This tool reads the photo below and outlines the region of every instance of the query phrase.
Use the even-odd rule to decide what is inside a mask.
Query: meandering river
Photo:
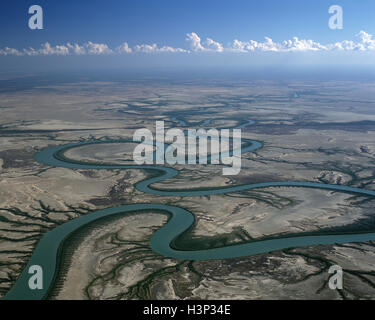
[[[375,241],[375,233],[359,233],[287,237],[268,240],[254,241],[225,247],[193,251],[182,251],[171,248],[170,243],[194,224],[194,215],[185,209],[175,206],[147,203],[149,204],[131,204],[99,210],[76,219],[69,221],[45,234],[38,244],[28,264],[5,298],[12,300],[35,300],[45,298],[53,285],[56,275],[57,262],[63,244],[72,233],[96,220],[109,216],[137,212],[141,213],[154,211],[170,215],[168,222],[153,235],[150,242],[150,246],[155,252],[168,257],[187,260],[227,259],[254,255],[288,248],[324,244]],[[113,143],[124,143],[130,141],[124,140],[110,140],[106,141],[93,141],[57,146],[45,149],[35,155],[35,160],[42,164],[49,166],[76,169],[114,170],[123,169],[153,170],[157,174],[134,185],[139,191],[160,196],[173,196],[188,197],[223,194],[259,188],[278,187],[294,187],[315,188],[375,197],[375,191],[339,185],[335,185],[312,182],[286,181],[278,182],[269,182],[203,189],[173,190],[158,189],[152,186],[153,184],[173,178],[179,174],[178,170],[168,167],[149,165],[140,166],[134,165],[92,164],[66,158],[64,154],[67,150],[92,144]],[[40,265],[43,269],[43,279],[44,285],[42,290],[30,290],[28,282],[31,275],[27,272],[32,265]],[[262,147],[262,143],[254,140],[244,139],[245,144],[241,149],[242,153],[254,151]],[[248,121],[245,125],[241,123],[241,128],[246,125],[252,125],[254,121]]]

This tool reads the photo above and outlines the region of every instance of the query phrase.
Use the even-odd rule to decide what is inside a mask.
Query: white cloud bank
[[[297,37],[293,37],[292,40],[287,40],[280,42],[274,42],[271,38],[265,37],[265,42],[260,42],[253,40],[246,41],[234,40],[229,46],[224,48],[222,44],[209,38],[203,43],[200,37],[194,32],[187,35],[186,41],[190,44],[191,51],[196,52],[204,51],[219,52],[252,52],[256,51],[265,52],[284,52],[307,51],[331,51],[335,50],[358,51],[364,51],[375,50],[375,41],[372,36],[364,31],[361,31],[356,35],[357,41],[348,40],[324,45],[318,42],[312,40],[300,39]]]
[[[190,49],[177,48],[166,46],[160,47],[156,44],[140,44],[130,48],[127,41],[112,50],[107,44],[88,42],[82,45],[75,43],[73,44],[69,43],[61,45],[52,46],[47,42],[41,45],[40,49],[35,49],[31,47],[19,50],[14,48],[5,47],[0,49],[0,56],[37,56],[58,55],[62,56],[73,55],[103,55],[145,53],[145,54],[156,53],[167,53],[215,52],[219,53],[226,52],[237,52],[241,53],[256,52],[295,52],[318,51],[375,51],[375,42],[371,34],[361,31],[356,35],[356,40],[346,40],[339,42],[328,44],[322,44],[313,40],[300,39],[294,36],[291,40],[287,40],[280,42],[274,42],[270,37],[265,37],[265,41],[261,42],[253,40],[246,41],[234,40],[226,47],[221,43],[209,38],[204,41],[197,34],[193,32],[186,35],[186,40]]]

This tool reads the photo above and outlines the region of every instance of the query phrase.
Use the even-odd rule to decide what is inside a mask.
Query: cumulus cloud
[[[186,34],[186,40],[189,44],[191,50],[195,52],[206,51],[223,52],[224,48],[222,44],[213,40],[214,39],[208,38],[207,38],[203,46],[202,41],[200,37],[194,32],[191,33]]]
[[[159,47],[158,52],[168,52],[177,53],[175,52],[184,53],[188,53],[189,51],[185,49],[179,48],[175,48],[168,46],[164,46],[160,48]]]
[[[167,52],[188,52],[188,50],[183,49],[179,48],[175,48],[166,46],[159,48],[157,44],[155,43],[153,44],[144,44],[136,45],[134,48],[134,52],[150,53]]]
[[[375,41],[373,38],[372,40],[372,35],[367,33],[364,31],[360,31],[356,36],[359,40],[358,42],[350,40],[346,40],[332,44],[333,45],[328,45],[328,48],[332,50],[337,49],[337,50],[356,51],[368,51],[375,50]]]
[[[282,49],[284,49],[290,51],[314,51],[327,50],[327,47],[319,43],[312,40],[299,39],[298,37],[294,37],[292,40],[288,40],[283,42]]]
[[[234,52],[270,51],[276,52],[317,51],[333,51],[337,50],[342,51],[342,50],[351,51],[366,51],[375,50],[375,40],[373,40],[371,35],[361,30],[356,36],[358,40],[357,41],[349,40],[328,44],[325,45],[310,39],[299,39],[298,37],[294,37],[290,40],[286,40],[281,42],[274,42],[271,38],[265,37],[265,42],[258,42],[254,40],[246,41],[234,40],[228,50]]]
[[[0,49],[0,55],[4,55],[5,56],[10,55],[19,56],[24,54],[18,50],[13,48],[6,47],[2,49]]]
[[[105,55],[120,54],[143,53],[161,53],[165,52],[176,53],[186,53],[190,51],[180,48],[176,48],[169,46],[158,47],[158,44],[143,44],[137,45],[132,48],[125,42],[114,49],[112,49],[106,44],[94,43],[90,41],[82,45],[75,43],[69,43],[62,45],[51,46],[51,44],[47,42],[41,45],[40,49],[36,49],[31,47],[21,50],[6,47],[2,49],[0,47],[0,55],[7,56],[7,55],[20,56],[25,55],[29,56],[46,55]]]
[[[106,54],[110,54],[114,52],[105,44],[101,44],[89,42],[85,44],[85,48],[86,48],[88,54],[99,55]]]
[[[223,52],[224,50],[224,48],[222,44],[213,40],[209,38],[207,38],[206,42],[207,48],[208,50],[212,50],[216,52]]]
[[[294,36],[292,39],[279,42],[275,42],[272,38],[265,37],[264,41],[249,40],[245,41],[236,39],[226,46],[208,37],[204,42],[196,32],[187,33],[186,38],[190,49],[177,48],[169,46],[165,46],[159,47],[156,43],[150,44],[138,44],[131,48],[127,42],[125,42],[112,50],[108,44],[88,42],[83,44],[71,43],[53,46],[49,42],[43,43],[39,49],[35,49],[31,47],[23,49],[18,49],[6,47],[0,49],[0,55],[5,56],[19,56],[56,55],[60,56],[73,55],[98,55],[129,54],[142,53],[146,54],[155,53],[175,53],[206,52],[222,53],[223,52],[238,52],[243,53],[256,52],[303,52],[312,51],[316,52],[321,51],[375,51],[375,40],[372,35],[364,31],[360,31],[356,36],[355,40],[346,40],[338,42],[326,44],[322,44],[316,41],[309,39],[300,39]]]
[[[63,45],[51,46],[47,41],[46,43],[42,45],[41,49],[39,50],[40,54],[45,55],[68,55],[69,53],[69,49],[67,46]]]
[[[187,50],[180,48],[175,48],[168,46],[164,46],[159,48],[158,45],[154,43],[154,44],[151,45],[147,44],[137,45],[134,47],[134,51],[136,52],[147,53],[152,53],[169,52],[173,53],[178,52],[187,52]]]
[[[61,45],[52,46],[49,42],[45,42],[39,49],[31,48],[33,47],[26,48],[21,51],[14,49],[8,48],[0,49],[0,55],[11,55],[9,54],[18,55],[34,56],[41,55],[78,55],[93,54],[91,55],[100,54],[110,54],[114,52],[105,44],[99,44],[88,42],[82,45],[69,43]]]
[[[270,38],[266,37],[264,42],[259,42],[252,40],[246,42],[235,40],[234,41],[231,47],[231,51],[246,52],[258,51],[282,52],[305,51],[316,51],[327,50],[327,48],[319,43],[312,40],[299,39],[298,37],[294,37],[290,40],[286,40],[280,43],[274,41]]]
[[[123,44],[116,48],[116,52],[121,53],[119,54],[124,53],[132,53],[132,49],[129,46],[127,42],[124,42]]]
[[[82,55],[86,54],[86,50],[85,50],[84,46],[80,46],[79,44],[73,44],[67,43],[67,47],[69,48],[69,52],[77,55]]]
[[[194,32],[193,32],[186,35],[187,36],[186,41],[190,44],[191,50],[196,52],[200,51],[204,51],[208,49],[204,48],[202,44],[201,43],[201,38]]]
[[[375,50],[375,41],[373,38],[372,40],[372,35],[365,32],[366,31],[361,31],[356,35],[361,41],[361,43],[362,45],[360,49],[363,50]]]

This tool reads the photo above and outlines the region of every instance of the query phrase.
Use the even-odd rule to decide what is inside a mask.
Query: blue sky
[[[237,38],[245,40],[249,39],[260,40],[267,36],[277,40],[289,39],[294,36],[313,39],[322,42],[350,39],[361,30],[373,33],[375,26],[375,2],[371,0],[310,0],[264,0],[260,1],[242,0],[187,0],[183,1],[169,0],[92,0],[88,1],[66,0],[40,0],[31,2],[30,0],[2,0],[0,4],[1,19],[0,26],[2,31],[0,39],[1,45],[17,47],[31,45],[35,46],[44,41],[60,43],[89,41],[104,42],[115,45],[125,41],[132,44],[152,42],[177,46],[184,46],[185,33],[195,32],[205,37],[211,37],[225,43]],[[32,31],[27,28],[28,15],[27,10],[31,4],[40,4],[44,10],[45,18],[45,30]],[[344,30],[334,30],[328,29],[328,7],[333,4],[340,4],[344,10]]]
[[[208,48],[207,37],[214,41],[213,47],[215,52],[219,45],[225,48],[224,53],[233,48],[235,39],[240,40],[242,48],[249,48],[248,41],[252,40],[262,43],[267,36],[277,43],[297,37],[301,39],[310,39],[317,43],[312,45],[316,49],[319,45],[333,44],[347,40],[364,41],[355,37],[361,31],[365,31],[361,38],[372,39],[370,35],[375,34],[375,0],[264,0],[260,1],[244,0],[187,0],[183,1],[175,0],[92,0],[88,1],[66,0],[40,0],[36,1],[24,0],[2,0],[0,4],[1,20],[0,50],[6,47],[22,50],[31,47],[37,49],[47,41],[53,48],[42,52],[53,52],[55,45],[77,44],[87,51],[89,47],[83,47],[85,43],[104,44],[113,51],[125,41],[129,47],[129,52],[135,53],[135,46],[156,43],[159,49],[165,46],[196,51],[197,46],[192,48],[192,42],[186,42],[187,34],[195,33],[199,37],[204,48]],[[28,7],[33,4],[41,5],[44,11],[44,30],[29,30],[28,25]],[[328,29],[328,8],[333,4],[342,6],[344,14],[344,27],[341,31]],[[335,54],[345,56],[341,59],[357,60],[352,54]],[[141,51],[146,47],[142,47],[137,50]],[[260,48],[264,46],[255,44]],[[291,45],[295,49],[295,43]]]

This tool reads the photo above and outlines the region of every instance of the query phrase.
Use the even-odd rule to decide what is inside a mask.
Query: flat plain
[[[252,119],[255,123],[242,128],[243,137],[264,142],[262,148],[242,155],[242,170],[237,176],[222,176],[222,165],[183,165],[173,166],[181,173],[175,178],[154,185],[158,188],[178,190],[275,181],[309,181],[344,185],[375,190],[375,82],[368,81],[248,80],[186,80],[146,79],[148,80],[45,82],[16,90],[9,88],[0,91],[0,296],[4,296],[16,281],[43,235],[63,223],[102,208],[134,203],[160,203],[182,207],[193,213],[196,220],[194,227],[175,241],[174,246],[184,250],[207,249],[269,238],[294,235],[375,231],[374,198],[318,189],[283,187],[259,189],[221,195],[194,197],[155,196],[137,191],[134,185],[151,174],[145,170],[76,170],[44,166],[34,160],[34,154],[47,147],[85,141],[131,140],[136,129],[147,128],[153,131],[157,120],[164,120],[168,128],[232,128]],[[375,299],[375,246],[373,242],[303,247],[235,259],[206,261],[182,261],[160,256],[149,248],[149,240],[153,233],[167,222],[168,217],[155,212],[146,212],[141,214],[121,215],[96,222],[73,234],[64,246],[57,278],[49,299]],[[86,162],[126,164],[132,163],[133,143],[109,143],[82,146],[65,152],[68,158]],[[344,289],[332,290],[328,288],[329,267],[338,264],[344,269]]]

